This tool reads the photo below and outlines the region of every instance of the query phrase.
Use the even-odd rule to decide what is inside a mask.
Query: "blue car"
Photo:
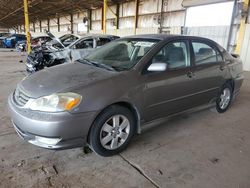
[[[3,46],[7,48],[13,48],[15,47],[17,42],[20,41],[26,41],[26,36],[22,34],[11,34],[11,35],[3,40]]]

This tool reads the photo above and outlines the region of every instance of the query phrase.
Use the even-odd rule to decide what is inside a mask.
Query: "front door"
[[[145,113],[146,121],[149,121],[163,117],[191,108],[195,99],[193,95],[193,89],[195,85],[191,70],[190,51],[189,42],[185,40],[179,41],[173,41],[166,44],[151,60],[151,64],[158,63],[167,63],[167,71],[161,72],[147,72],[145,76],[146,76],[146,81],[144,93],[145,106],[146,110]]]

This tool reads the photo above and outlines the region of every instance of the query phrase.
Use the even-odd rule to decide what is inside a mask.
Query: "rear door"
[[[193,94],[193,90],[195,87],[195,83],[192,77],[190,70],[190,46],[188,40],[176,40],[166,44],[156,55],[152,58],[151,63],[166,63],[168,67],[168,71],[160,72],[146,73],[146,81],[144,93],[146,121],[150,121],[159,118],[167,116],[193,107],[193,102],[194,98]]]
[[[194,77],[193,78],[195,82],[194,92],[196,93],[196,105],[199,105],[213,101],[217,96],[218,92],[224,81],[223,75],[224,71],[223,65],[224,65],[223,57],[216,45],[208,41],[204,40],[199,40],[191,40],[192,61],[193,65],[191,69],[193,73]]]

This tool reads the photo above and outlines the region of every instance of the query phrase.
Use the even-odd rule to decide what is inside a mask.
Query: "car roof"
[[[105,38],[114,37],[120,38],[120,37],[113,35],[99,34],[86,34],[84,35],[83,35],[78,39],[69,45],[69,47],[74,45],[80,41],[85,38],[93,37],[94,38],[101,37]]]
[[[142,35],[135,35],[124,37],[122,38],[132,38],[149,39],[163,40],[174,39],[194,39],[205,40],[215,42],[211,40],[206,38],[194,36],[178,35],[162,34],[144,34]]]
[[[50,37],[46,35],[40,35],[42,36],[37,36],[33,38],[45,37]]]
[[[91,37],[106,37],[104,38],[113,37],[120,37],[118,36],[106,34],[82,34],[84,35],[80,35],[81,40],[82,38]]]

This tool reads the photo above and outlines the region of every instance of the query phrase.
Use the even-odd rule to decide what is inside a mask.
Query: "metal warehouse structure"
[[[233,2],[233,0],[143,0],[23,0],[0,0],[0,27],[7,28],[12,32],[21,33],[25,33],[24,14],[25,2],[27,2],[28,13],[26,18],[30,23],[26,22],[29,26],[29,32],[33,36],[41,35],[45,29],[48,30],[57,36],[69,33],[81,34],[82,33],[104,33],[122,36],[138,34],[157,33],[197,35],[207,37],[216,41],[226,48],[232,51],[236,50],[237,53],[243,52],[243,60],[248,53],[246,49],[241,50],[242,45],[248,47],[248,41],[243,38],[249,35],[244,33],[248,31],[248,14],[249,0],[240,1],[236,0],[233,13],[233,18],[230,26],[205,27],[191,28],[185,28],[186,14],[188,8],[195,6],[226,2]],[[247,70],[249,66],[245,66]]]
[[[250,188],[250,118],[248,111],[250,104],[250,0],[0,0],[0,163],[0,188],[47,188],[167,188]]]

